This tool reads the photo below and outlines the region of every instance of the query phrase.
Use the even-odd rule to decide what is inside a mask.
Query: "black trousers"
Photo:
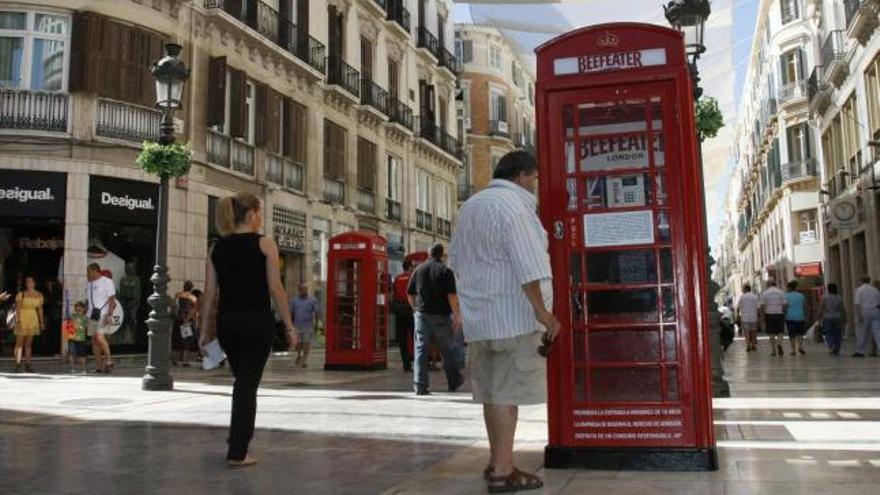
[[[254,432],[257,403],[257,392],[268,357],[270,353],[274,329],[274,319],[270,312],[255,311],[251,312],[222,313],[218,315],[218,339],[226,355],[235,378],[233,392],[227,460],[243,460],[247,454],[248,448]]]
[[[411,351],[411,345],[414,333],[414,317],[412,312],[395,312],[395,319],[396,334],[404,369],[409,370],[412,366],[413,357]]]

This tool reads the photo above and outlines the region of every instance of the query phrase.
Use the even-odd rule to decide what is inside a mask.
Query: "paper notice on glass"
[[[601,247],[650,244],[654,244],[654,230],[653,211],[641,211],[584,215],[584,241],[586,247]]]
[[[204,370],[211,370],[219,367],[220,363],[226,359],[226,356],[221,347],[218,340],[216,339],[207,344],[204,349],[204,354],[202,364]]]

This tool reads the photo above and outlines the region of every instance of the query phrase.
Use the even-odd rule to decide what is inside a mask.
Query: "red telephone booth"
[[[418,251],[406,255],[405,260],[412,262],[414,268],[424,262],[428,260],[429,256],[429,253],[425,251]]]
[[[325,370],[374,370],[387,368],[387,336],[389,300],[387,241],[378,235],[364,232],[348,232],[329,239],[327,297],[326,356]]]
[[[549,443],[544,454],[547,468],[580,467],[602,469],[717,470],[710,387],[704,222],[701,206],[701,174],[697,153],[692,90],[681,33],[654,25],[622,23],[589,27],[559,37],[538,48],[537,121],[540,156],[540,199],[542,220],[550,233],[556,312],[565,328],[549,359]]]

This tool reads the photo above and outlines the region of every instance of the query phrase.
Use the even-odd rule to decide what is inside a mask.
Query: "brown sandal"
[[[245,459],[239,460],[227,460],[227,466],[229,469],[244,468],[252,466],[257,464],[257,460],[249,456],[246,456]]]
[[[483,472],[483,476],[484,480],[489,481],[491,480],[492,475],[494,471],[494,467],[490,464],[491,465],[487,465]]]
[[[537,489],[543,487],[543,480],[537,476],[514,468],[513,472],[509,475],[505,476],[490,476],[489,480],[488,489],[488,493],[509,493],[521,491]]]

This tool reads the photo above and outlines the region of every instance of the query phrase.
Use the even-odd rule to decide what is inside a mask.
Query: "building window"
[[[880,138],[880,77],[877,76],[880,74],[880,56],[877,56],[871,64],[865,74],[865,89],[870,129],[872,138],[876,139]]]
[[[851,177],[856,177],[859,173],[861,165],[860,132],[860,123],[857,111],[857,98],[854,92],[842,107],[840,112],[842,116],[843,146],[844,157],[846,166]]]
[[[783,85],[787,85],[797,83],[804,79],[804,53],[802,48],[796,48],[781,55],[781,73]]]
[[[65,91],[67,87],[69,60],[70,16],[64,15],[34,12],[12,11],[0,11],[0,87],[36,90],[41,91]]]
[[[800,0],[781,0],[780,3],[782,24],[786,24],[800,18],[800,6],[799,4]]]
[[[455,53],[456,57],[463,63],[469,63],[473,61],[473,40],[460,39],[455,41]]]
[[[323,152],[324,164],[324,199],[332,203],[341,204],[345,202],[346,156],[346,144],[347,136],[344,128],[325,119],[324,128],[324,148]]]
[[[388,180],[386,196],[388,199],[399,202],[401,199],[400,188],[401,176],[400,178],[401,163],[401,159],[393,155],[387,155],[387,176]]]
[[[465,130],[471,130],[471,93],[470,84],[462,84],[461,87],[463,107],[463,122]]]
[[[489,63],[490,67],[494,69],[499,71],[503,71],[503,67],[502,52],[500,47],[496,45],[490,45],[489,50]]]
[[[416,182],[417,210],[430,213],[432,210],[430,190],[431,192],[431,175],[423,170],[419,169],[418,168],[416,176],[417,180]]]
[[[377,149],[375,144],[362,137],[358,137],[357,173],[358,195],[358,205],[361,210],[369,212],[375,212],[375,184],[377,172]]]
[[[797,220],[795,223],[796,229],[794,240],[794,244],[816,244],[818,241],[818,221],[817,210],[798,211],[794,214]]]
[[[437,181],[436,186],[437,199],[436,202],[436,213],[438,218],[446,220],[450,220],[451,216],[450,200],[451,192],[451,187],[447,182],[441,181]]]
[[[393,100],[397,100],[399,97],[399,64],[395,60],[388,58],[388,91],[390,96]]]
[[[490,93],[490,120],[507,122],[507,114],[506,95],[500,91],[492,90]]]
[[[796,163],[803,162],[812,158],[812,153],[808,123],[804,123],[788,128],[786,131],[787,138],[789,163]]]

